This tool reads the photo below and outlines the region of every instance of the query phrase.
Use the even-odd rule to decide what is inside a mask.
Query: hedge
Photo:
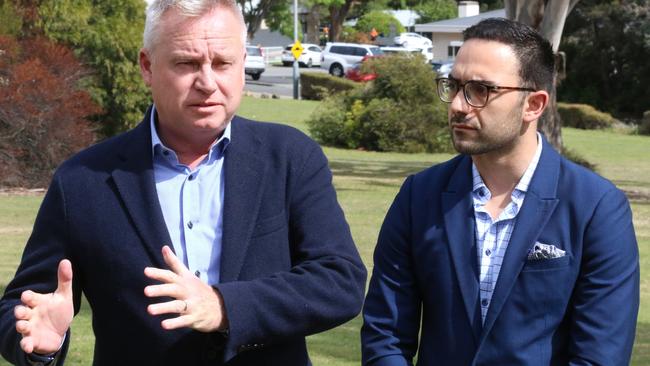
[[[326,73],[310,72],[305,72],[300,74],[301,92],[301,98],[311,100],[321,100],[328,96],[336,93],[353,89],[359,86],[358,84],[350,80],[332,76]]]
[[[562,125],[566,127],[570,127],[582,129],[598,129],[611,128],[617,120],[608,113],[602,112],[587,104],[580,104],[558,103],[558,111],[562,120]]]

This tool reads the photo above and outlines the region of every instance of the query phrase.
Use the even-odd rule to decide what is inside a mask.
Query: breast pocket
[[[535,260],[527,260],[522,270],[523,272],[534,271],[544,271],[549,270],[558,269],[569,266],[571,259],[570,255],[566,255],[558,258]]]
[[[253,231],[252,238],[258,237],[269,234],[281,229],[287,225],[287,218],[284,210],[282,212],[276,215],[262,219],[257,222]]]

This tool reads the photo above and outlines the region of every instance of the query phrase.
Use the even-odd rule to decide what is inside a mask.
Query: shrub
[[[582,129],[599,129],[610,128],[617,120],[607,113],[601,112],[589,105],[583,104],[578,104],[558,103],[558,111],[561,117],[563,126],[568,127],[572,127]]]
[[[335,94],[339,92],[352,89],[358,86],[355,82],[323,73],[311,72],[301,72],[300,76],[301,90],[301,98],[311,100],[320,100],[329,95]]]
[[[421,58],[397,55],[370,59],[362,67],[363,72],[371,71],[377,74],[376,79],[367,83],[361,88],[357,88],[326,98],[307,121],[312,136],[322,144],[340,147],[382,151],[419,152],[435,152],[450,151],[451,147],[448,133],[446,107],[437,97],[435,89],[435,74],[430,67],[422,62]]]
[[[643,117],[639,125],[638,129],[638,133],[644,135],[650,135],[650,111],[645,111],[643,115]]]
[[[397,18],[389,13],[379,10],[375,10],[367,13],[360,17],[355,27],[359,32],[370,33],[374,28],[378,33],[388,36],[391,32],[398,34],[404,32],[404,28]]]

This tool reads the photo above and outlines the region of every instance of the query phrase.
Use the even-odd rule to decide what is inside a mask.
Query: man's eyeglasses
[[[462,88],[464,97],[469,105],[476,108],[483,108],[488,102],[491,91],[502,90],[513,90],[533,92],[537,90],[531,88],[500,86],[487,84],[483,82],[474,80],[470,80],[463,83],[456,79],[443,77],[443,78],[436,78],[437,86],[437,90],[440,100],[446,103],[451,103],[453,99],[460,89]]]

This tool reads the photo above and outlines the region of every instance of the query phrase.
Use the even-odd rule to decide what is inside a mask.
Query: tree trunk
[[[320,4],[315,4],[310,8],[306,18],[306,34],[304,39],[306,43],[320,44],[320,31],[319,27],[320,23]]]
[[[566,17],[579,0],[504,0],[506,17],[528,25],[539,31],[541,35],[550,41],[556,56],[556,73],[554,77],[554,85],[550,95],[549,104],[538,125],[538,130],[544,134],[557,151],[562,151],[561,119],[557,110],[556,89],[564,74],[564,57],[558,53],[559,45]]]
[[[329,40],[335,42],[339,40],[341,34],[343,22],[344,22],[347,15],[351,9],[354,0],[345,0],[344,4],[340,5],[331,5],[329,6],[331,26],[329,30]]]
[[[247,36],[249,40],[253,38],[255,33],[259,30],[262,21],[268,14],[272,4],[274,0],[260,0],[254,8],[251,0],[237,0],[237,2],[243,10],[244,19],[247,24]]]

